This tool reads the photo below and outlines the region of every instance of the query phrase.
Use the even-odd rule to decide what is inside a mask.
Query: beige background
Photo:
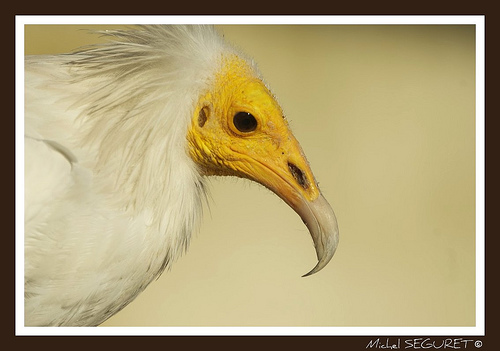
[[[243,180],[215,179],[211,182],[212,204],[187,254],[131,304],[103,325],[112,326],[475,326],[475,34],[473,26],[219,26],[226,38],[255,58],[264,76],[282,104],[295,134],[305,151],[325,196],[333,206],[338,217],[341,235],[339,249],[331,262],[322,272],[307,278],[301,278],[316,262],[311,239],[298,216],[274,195],[257,185]],[[26,53],[31,54],[65,52],[100,39],[78,29],[90,26],[28,26],[26,30]]]

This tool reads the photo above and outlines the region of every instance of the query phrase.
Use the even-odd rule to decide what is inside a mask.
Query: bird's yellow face
[[[276,100],[262,81],[256,78],[246,63],[237,57],[228,58],[223,71],[218,74],[214,90],[209,92],[200,99],[194,114],[188,136],[191,156],[206,175],[232,175],[251,179],[268,187],[289,202],[294,197],[301,196],[311,201],[317,198],[319,192],[312,173],[298,142],[292,134]]]
[[[321,195],[312,172],[299,144],[291,132],[281,109],[275,98],[262,81],[258,79],[246,62],[235,55],[225,59],[223,69],[218,73],[213,89],[200,98],[194,113],[187,137],[190,155],[205,175],[231,175],[245,178],[258,182],[273,191],[298,212],[309,227],[327,225],[320,223],[312,208],[320,202],[331,210],[328,204]],[[315,242],[319,260],[326,246],[336,244],[336,240],[317,238],[311,233]],[[317,237],[324,235],[316,232]]]

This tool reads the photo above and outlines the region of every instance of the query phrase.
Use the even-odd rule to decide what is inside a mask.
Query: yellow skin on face
[[[270,189],[293,207],[302,200],[313,201],[320,195],[316,182],[299,144],[289,129],[288,124],[279,105],[273,95],[256,75],[248,64],[235,55],[225,58],[222,70],[218,73],[213,89],[200,98],[194,113],[187,137],[190,155],[206,175],[231,175],[250,179],[258,182]],[[249,132],[240,132],[233,122],[233,118],[239,112],[251,113],[257,121],[256,129]]]

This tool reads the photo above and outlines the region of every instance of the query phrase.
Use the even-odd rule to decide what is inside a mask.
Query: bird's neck
[[[186,249],[192,233],[196,228],[201,217],[202,206],[204,199],[203,178],[188,154],[186,136],[189,117],[192,113],[188,107],[193,105],[192,98],[185,94],[171,95],[167,101],[153,101],[149,104],[142,103],[152,98],[146,92],[142,100],[128,100],[109,109],[99,107],[99,103],[105,104],[105,100],[94,96],[93,103],[84,107],[82,116],[87,133],[81,144],[94,150],[95,160],[90,160],[99,190],[106,195],[116,210],[123,211],[131,218],[143,218],[151,236],[161,236],[162,244],[170,250],[166,261],[173,259]],[[176,106],[187,106],[180,109]],[[96,84],[109,84],[106,82]]]
[[[99,49],[75,57],[71,67],[77,85],[84,84],[86,90],[79,102],[82,124],[87,131],[81,143],[95,151],[95,158],[92,162],[94,171],[102,181],[103,190],[114,198],[116,208],[123,210],[132,217],[145,216],[147,227],[154,228],[160,233],[167,233],[175,248],[186,246],[190,235],[199,218],[203,200],[203,179],[187,151],[187,131],[195,105],[201,93],[207,86],[211,68],[201,74],[195,65],[188,71],[181,69],[184,65],[177,58],[168,56],[159,60],[156,54],[147,55],[151,49],[137,48],[147,51],[141,55],[132,55],[120,45],[103,51]],[[116,51],[116,55],[109,56],[109,50]],[[109,58],[116,57],[117,63]]]

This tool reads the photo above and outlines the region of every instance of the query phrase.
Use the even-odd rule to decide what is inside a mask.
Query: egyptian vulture
[[[193,230],[200,219],[207,176],[236,176],[256,181],[275,193],[298,213],[308,228],[315,246],[318,263],[307,275],[318,272],[331,260],[338,243],[338,229],[334,212],[322,195],[299,144],[290,131],[282,110],[252,61],[226,43],[212,26],[153,25],[128,30],[103,32],[109,39],[108,43],[86,47],[71,54],[48,56],[26,56],[25,64],[25,326],[97,326],[126,306],[186,250]]]

